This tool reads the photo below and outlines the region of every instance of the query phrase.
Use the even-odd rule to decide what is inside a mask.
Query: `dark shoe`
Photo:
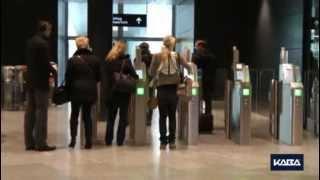
[[[35,147],[33,146],[29,146],[31,147],[26,147],[26,151],[30,151],[35,150]]]
[[[105,140],[106,147],[107,146],[111,146],[112,145],[112,141]]]
[[[160,139],[160,144],[162,144],[167,145],[169,142],[169,140],[167,136],[163,137],[160,137],[159,141]]]
[[[41,147],[40,147],[35,150],[40,151],[52,151],[56,149],[56,147],[54,146],[47,146],[49,145]]]
[[[70,148],[74,148],[75,146],[75,141],[71,141],[69,145]]]
[[[123,146],[123,142],[117,142],[118,147],[119,146]]]
[[[92,148],[92,144],[85,144],[85,149],[91,149]]]
[[[176,147],[175,143],[170,143],[169,146],[170,149],[176,149]]]
[[[165,150],[166,148],[166,144],[160,144],[160,150]]]
[[[151,126],[151,120],[147,120],[146,123],[147,126]]]

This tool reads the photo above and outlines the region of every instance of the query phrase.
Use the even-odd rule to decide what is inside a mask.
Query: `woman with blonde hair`
[[[117,133],[117,145],[122,146],[125,139],[125,135],[126,127],[128,120],[128,106],[131,93],[124,89],[123,90],[115,88],[115,75],[120,73],[138,80],[138,76],[135,71],[132,65],[129,55],[125,54],[126,52],[126,44],[122,41],[116,41],[113,46],[109,53],[107,54],[106,59],[102,67],[102,72],[103,84],[104,88],[103,88],[106,93],[105,97],[105,101],[108,112],[107,124],[105,140],[106,145],[111,145],[113,140],[114,124],[116,116],[118,109],[120,110],[120,115]]]
[[[78,120],[80,109],[82,109],[82,116],[84,121],[85,135],[85,141],[86,139],[85,148],[89,150],[92,146],[92,129],[91,108],[97,98],[97,83],[100,79],[100,61],[97,56],[94,56],[90,49],[89,44],[89,39],[86,37],[79,37],[75,39],[77,50],[72,57],[68,62],[66,70],[65,78],[66,86],[69,92],[71,100],[71,110],[70,125],[71,141],[69,145],[70,148],[74,148],[76,141],[77,132],[78,124]]]
[[[176,148],[175,142],[176,120],[176,111],[178,100],[177,91],[177,87],[181,80],[180,71],[180,65],[186,66],[189,70],[191,68],[188,64],[185,59],[181,57],[178,53],[174,52],[175,42],[176,44],[176,39],[171,36],[166,36],[163,41],[163,45],[162,49],[160,53],[154,55],[151,64],[149,71],[150,75],[154,78],[155,85],[157,88],[157,95],[160,115],[159,117],[160,139],[161,144],[159,149],[165,149],[168,143],[171,150]],[[166,120],[169,116],[169,136],[167,136]]]

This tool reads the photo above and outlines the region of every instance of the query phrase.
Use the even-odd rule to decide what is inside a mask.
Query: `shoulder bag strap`
[[[176,52],[176,61],[178,62],[177,67],[178,65],[178,70],[180,78],[180,83],[183,83],[183,72],[181,72],[181,63],[180,54]]]
[[[159,78],[159,76],[160,72],[163,67],[163,60],[160,59],[160,63],[158,69],[157,67],[156,76],[154,77]]]
[[[124,65],[126,62],[125,61],[127,60],[123,59],[122,60],[120,71],[120,75],[122,75],[124,67]]]
[[[88,63],[87,61],[83,59],[80,55],[77,55],[76,57],[85,63],[88,67],[89,70],[90,68],[89,72],[90,70],[92,74],[93,72],[93,76],[95,74],[92,68]]]

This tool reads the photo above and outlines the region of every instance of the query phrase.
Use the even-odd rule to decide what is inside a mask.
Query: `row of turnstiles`
[[[302,143],[303,135],[303,112],[304,110],[303,97],[304,90],[301,78],[301,73],[299,67],[288,63],[288,51],[282,48],[280,55],[279,78],[272,80],[270,94],[271,94],[269,131],[273,138],[284,144],[298,145]],[[250,144],[251,136],[252,89],[249,66],[239,62],[239,50],[233,46],[233,62],[229,77],[225,84],[225,131],[226,137],[238,144]],[[201,101],[199,96],[201,91],[198,81],[196,65],[192,64],[192,71],[188,78],[192,80],[185,83],[183,87],[183,92],[179,94],[178,113],[178,138],[187,145],[193,145],[197,144],[199,135],[199,126]],[[133,98],[131,106],[130,133],[131,144],[140,145],[146,144],[146,114],[148,95],[148,85],[146,81],[146,68],[140,59],[140,50],[137,48],[137,60],[135,63],[136,70],[140,77],[135,96]],[[313,86],[312,105],[313,109],[312,116],[308,121],[308,129],[314,136],[318,137],[319,133],[319,88],[317,77]]]
[[[280,54],[280,62],[278,79],[273,79],[271,83],[270,94],[270,112],[269,117],[270,121],[269,128],[270,134],[281,143],[297,145],[301,144],[303,135],[304,89],[301,78],[301,73],[299,67],[288,63],[288,51],[282,47]],[[251,139],[251,127],[252,87],[250,77],[249,66],[239,62],[239,50],[233,46],[233,61],[229,77],[225,83],[225,104],[224,108],[225,114],[225,131],[226,137],[238,144],[249,144]],[[185,70],[183,71],[188,80],[178,89],[182,90],[179,94],[178,113],[178,138],[186,144],[191,145],[197,144],[199,136],[199,127],[202,103],[200,99],[201,87],[199,84],[198,71],[197,66],[190,62],[192,69],[191,73]],[[136,59],[134,66],[139,77],[135,93],[132,97],[129,108],[129,138],[130,144],[137,145],[143,145],[147,143],[147,128],[146,121],[148,108],[147,104],[149,97],[149,86],[147,80],[147,69],[141,58],[141,51],[137,46],[136,53]],[[319,83],[317,78],[314,79],[312,90],[311,107],[311,117],[307,123],[307,130],[317,137],[319,134]],[[97,105],[92,114],[94,121],[93,127],[96,127]],[[94,133],[93,138],[97,138],[97,128],[93,128]]]

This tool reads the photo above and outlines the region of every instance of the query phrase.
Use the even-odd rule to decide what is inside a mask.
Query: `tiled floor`
[[[149,145],[141,147],[134,147],[127,145],[123,147],[107,147],[102,144],[105,130],[105,122],[98,122],[98,141],[92,150],[74,149],[68,149],[68,107],[53,108],[49,111],[49,143],[57,145],[59,149],[53,152],[24,152],[23,135],[23,112],[1,111],[1,179],[8,180],[126,180],[175,180],[216,180],[277,180],[314,180],[319,179],[319,141],[305,131],[303,145],[299,146],[282,145],[272,140],[268,133],[268,121],[266,117],[257,114],[253,114],[252,131],[253,139],[251,145],[240,146],[225,138],[223,127],[223,109],[214,108],[216,130],[212,135],[201,135],[199,145],[186,147],[178,143],[178,149],[173,151],[167,150],[163,151],[159,150],[157,123],[157,115],[153,119],[153,125],[148,132]],[[303,153],[305,157],[305,170],[301,172],[270,172],[270,153]]]

